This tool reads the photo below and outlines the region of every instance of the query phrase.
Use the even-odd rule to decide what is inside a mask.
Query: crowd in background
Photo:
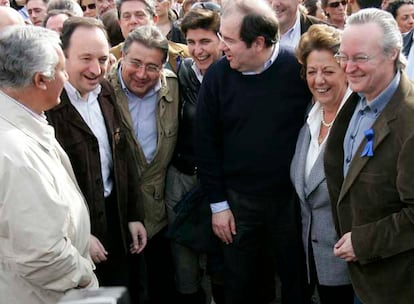
[[[414,47],[414,0],[223,0],[219,1],[169,0],[0,0],[0,135],[4,142],[0,151],[0,296],[8,303],[57,303],[69,290],[107,286],[126,286],[132,303],[235,304],[265,303],[330,304],[410,303],[412,296],[414,245],[414,173],[411,159],[414,130]],[[275,289],[280,278],[281,289]]]

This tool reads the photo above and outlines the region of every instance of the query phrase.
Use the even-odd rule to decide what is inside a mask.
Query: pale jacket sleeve
[[[95,281],[91,262],[82,256],[72,243],[69,236],[73,234],[76,226],[82,221],[73,216],[86,210],[81,210],[81,203],[78,210],[69,210],[67,201],[62,201],[62,195],[61,191],[66,192],[67,199],[67,185],[62,187],[52,174],[48,174],[35,167],[22,166],[18,167],[14,165],[0,173],[1,195],[0,200],[3,204],[0,221],[7,224],[7,231],[3,231],[7,240],[7,248],[0,249],[11,261],[15,265],[17,273],[33,284],[47,290],[63,291]],[[79,199],[79,195],[75,195],[73,199]],[[40,168],[47,167],[43,164]]]

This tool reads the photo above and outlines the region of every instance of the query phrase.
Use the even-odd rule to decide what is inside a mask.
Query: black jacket
[[[196,112],[198,91],[199,91],[201,85],[194,71],[191,67],[194,61],[190,58],[186,58],[182,63],[178,72],[178,77],[180,88],[180,102],[179,123],[179,127],[177,143],[172,161],[172,165],[185,174],[192,175],[196,174],[197,170],[195,163],[194,152],[194,141],[195,119]]]

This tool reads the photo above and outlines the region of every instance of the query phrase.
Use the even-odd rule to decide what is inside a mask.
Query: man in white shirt
[[[301,35],[308,30],[311,25],[320,23],[324,23],[324,22],[314,17],[306,15],[299,10],[300,0],[268,0],[275,12],[279,22],[281,39],[280,37],[280,44],[283,46],[287,46],[293,49],[295,49],[299,42]]]
[[[139,254],[146,246],[146,231],[142,223],[144,216],[139,190],[139,170],[133,152],[133,135],[123,125],[111,86],[103,79],[107,68],[109,53],[109,46],[106,33],[100,21],[91,18],[73,17],[65,21],[62,32],[62,44],[65,54],[69,79],[65,84],[61,104],[48,112],[49,121],[55,128],[57,138],[67,152],[72,163],[79,184],[88,204],[92,223],[90,251],[91,256],[97,267],[96,273],[102,286],[128,286],[133,303],[143,300],[144,294],[142,271],[143,258]]]

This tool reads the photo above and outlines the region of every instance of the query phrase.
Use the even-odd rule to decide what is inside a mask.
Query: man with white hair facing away
[[[57,34],[40,27],[14,26],[3,30],[0,34],[0,110],[0,135],[2,142],[0,149],[0,236],[0,294],[2,303],[15,304],[29,303],[34,304],[56,303],[69,289],[98,285],[93,269],[93,263],[89,255],[89,245],[90,225],[88,211],[83,197],[76,182],[68,157],[55,139],[53,127],[49,126],[43,112],[57,105],[60,101],[59,97],[67,77],[64,57]]]

